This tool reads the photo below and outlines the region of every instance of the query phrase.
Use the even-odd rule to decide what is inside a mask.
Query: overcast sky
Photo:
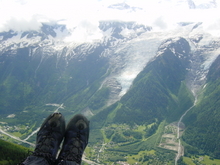
[[[100,20],[136,21],[136,22],[145,24],[151,26],[155,29],[160,30],[168,30],[174,27],[177,22],[190,21],[203,22],[206,29],[216,30],[220,29],[220,12],[219,8],[220,4],[220,0],[193,0],[195,4],[198,8],[201,8],[201,6],[210,7],[209,9],[189,9],[188,0],[0,0],[0,32],[7,31],[11,29],[17,31],[32,30],[36,30],[40,28],[41,22],[66,24],[69,29],[76,27],[80,27],[82,29],[86,29],[87,33],[95,33],[99,30],[98,25]],[[123,10],[106,8],[112,4],[122,3],[123,2],[133,7],[140,7],[136,10]],[[217,6],[213,3],[216,2]]]

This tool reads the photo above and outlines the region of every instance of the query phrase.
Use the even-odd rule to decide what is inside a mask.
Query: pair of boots
[[[64,118],[61,113],[54,113],[47,117],[43,123],[37,135],[36,143],[36,147],[32,155],[27,157],[27,159],[21,164],[26,165],[49,165],[53,164],[64,165],[76,165],[81,164],[82,158],[83,153],[88,143],[89,133],[89,122],[86,117],[80,114],[76,115],[71,119],[66,128],[65,127],[65,122]],[[62,147],[62,148],[58,156],[57,155],[59,147],[64,137],[64,141]]]

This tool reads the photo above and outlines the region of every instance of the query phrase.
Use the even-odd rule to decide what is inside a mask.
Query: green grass
[[[12,134],[12,135],[17,137],[21,137],[23,135],[19,132],[14,132],[10,134]]]
[[[112,122],[116,115],[116,112],[119,111],[117,110],[121,108],[122,104],[120,102],[115,109],[108,115],[108,121],[111,122]],[[117,125],[116,126],[117,128]]]
[[[183,157],[183,162],[187,164],[188,165],[195,165],[199,163],[199,164],[212,165],[216,165],[220,164],[220,160],[218,159],[210,159],[210,157],[206,155],[205,156],[201,156],[199,155],[197,156],[187,157]]]
[[[141,132],[145,130],[146,128],[146,126],[144,125],[139,125],[137,129],[137,131]]]
[[[107,138],[105,133],[104,129],[101,129],[101,133],[103,137],[104,141],[104,143],[107,143],[111,140]]]
[[[162,121],[158,127],[157,131],[156,132],[153,136],[149,137],[150,138],[146,141],[155,141],[154,144],[155,144],[154,147],[157,147],[159,143],[164,130],[166,123],[165,119],[164,121]]]
[[[217,164],[215,165],[220,164],[220,160],[218,159],[211,160],[209,156],[207,156],[207,155],[203,157],[204,160],[200,162],[206,164],[207,165],[211,165],[215,164]]]
[[[163,129],[166,123],[166,121],[162,121],[164,122],[161,122],[156,132],[156,133],[149,137],[150,138],[134,141],[132,141],[126,144],[122,145],[118,148],[117,149],[118,151],[123,152],[127,152],[129,155],[129,153],[136,154],[141,151],[148,150],[150,150],[158,146],[158,145],[160,141],[161,136],[163,132]]]
[[[0,139],[0,164],[3,165],[15,165],[19,163],[27,156],[28,152],[29,149],[22,146],[18,145],[8,142],[5,141]]]
[[[192,159],[188,157],[183,157],[183,161],[188,165],[195,165],[197,164],[193,163]]]

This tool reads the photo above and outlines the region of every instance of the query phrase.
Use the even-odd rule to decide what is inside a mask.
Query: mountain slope
[[[95,145],[95,146],[101,143],[106,144],[105,151],[101,157],[103,156],[102,160],[106,160],[104,155],[111,155],[110,158],[117,159],[114,155],[121,155],[128,153],[133,154],[137,154],[141,151],[148,151],[153,149],[156,150],[156,156],[160,155],[162,151],[158,146],[165,124],[173,122],[178,120],[185,110],[192,106],[194,97],[184,82],[188,73],[187,68],[190,64],[189,60],[191,55],[190,52],[190,48],[188,42],[183,38],[175,38],[164,41],[158,49],[157,56],[149,62],[145,68],[138,74],[128,92],[122,97],[120,101],[105,109],[91,118],[91,133],[90,144]],[[160,160],[160,163],[166,163],[172,160],[174,156]],[[173,153],[167,152],[166,154],[173,154]]]
[[[31,133],[36,132],[41,124],[43,118],[56,111],[62,111],[67,120],[72,117],[74,113],[82,113],[90,117],[120,99],[119,95],[123,87],[114,76],[121,73],[121,67],[126,66],[129,62],[130,58],[134,58],[134,54],[126,55],[127,60],[121,59],[120,54],[117,54],[115,48],[120,49],[120,46],[131,40],[136,38],[143,33],[151,30],[148,27],[131,22],[126,23],[120,22],[101,22],[100,29],[106,34],[103,40],[90,43],[71,43],[63,41],[63,37],[70,35],[65,26],[60,25],[54,26],[43,24],[39,31],[17,32],[11,31],[0,33],[0,92],[0,105],[1,103],[0,111],[1,117],[0,129],[17,136],[22,139],[26,139],[31,142],[35,143],[35,135]],[[127,32],[132,31],[132,35],[123,32]],[[125,70],[128,68],[122,68]]]
[[[11,143],[4,141],[0,139],[0,164],[3,165],[15,165],[19,163],[21,163],[21,161],[25,159],[28,153],[28,148]]]
[[[203,23],[179,23],[178,28],[171,32],[155,32],[149,27],[131,22],[125,22],[103,21],[98,25],[104,36],[102,40],[82,43],[62,41],[72,34],[63,26],[55,26],[43,25],[40,31],[18,32],[10,31],[6,33],[0,33],[0,112],[1,116],[0,129],[25,141],[34,143],[37,130],[43,120],[47,115],[56,111],[63,113],[67,120],[77,113],[82,113],[91,119],[91,133],[89,146],[86,152],[87,157],[97,162],[106,163],[116,162],[120,160],[150,164],[158,158],[160,164],[173,164],[176,152],[182,147],[177,143],[176,134],[178,129],[182,135],[185,123],[187,129],[183,138],[187,143],[185,147],[186,153],[204,153],[217,155],[217,149],[210,144],[208,130],[201,128],[202,125],[208,128],[214,135],[216,130],[218,114],[217,108],[218,104],[218,99],[219,73],[219,58],[215,59],[219,53],[219,39],[201,31]],[[180,118],[193,104],[198,92],[202,93],[197,104],[187,115],[183,123],[177,124]],[[166,140],[165,135],[172,143],[163,147]],[[5,135],[1,138],[15,142]],[[216,108],[215,115],[208,115]],[[201,134],[201,138],[197,137],[195,133]],[[208,84],[202,89],[205,82]],[[138,159],[132,157],[136,154]],[[203,129],[206,133],[199,132]],[[200,146],[201,142],[206,144]]]
[[[0,67],[1,69],[0,87],[2,96],[0,100],[2,107],[0,113],[5,114],[13,113],[15,110],[20,112],[28,108],[32,108],[36,105],[41,105],[34,109],[41,109],[45,104],[52,103],[60,104],[64,103],[70,109],[66,111],[78,111],[87,107],[90,107],[95,111],[103,107],[111,94],[116,95],[120,92],[115,90],[120,84],[118,85],[111,81],[107,81],[103,86],[110,88],[110,92],[103,88],[101,91],[98,91],[102,85],[105,78],[111,74],[115,68],[111,65],[116,65],[111,58],[115,57],[109,56],[108,51],[111,53],[111,47],[136,37],[142,33],[151,30],[143,25],[138,25],[132,22],[124,23],[102,22],[100,25],[100,30],[103,30],[103,33],[108,33],[103,41],[104,42],[86,43],[79,43],[72,44],[61,42],[58,33],[61,36],[68,36],[68,33],[64,26],[51,26],[43,24],[40,32],[33,31],[16,33],[12,31],[0,33],[2,37],[0,41],[1,45]],[[100,105],[93,105],[97,95],[98,99],[103,90],[105,92],[103,102],[96,103]],[[133,31],[135,28],[138,32],[131,36],[127,35],[123,36],[123,30],[129,30]]]
[[[187,117],[186,116],[185,122],[188,126],[184,134],[183,139],[184,141],[202,151],[206,154],[208,154],[214,157],[219,159],[220,147],[219,139],[220,133],[219,135],[220,129],[219,127],[220,123],[219,118],[220,114],[219,110],[220,104],[220,68],[219,69],[220,63],[220,56],[219,56],[212,65],[207,76],[207,82],[202,92],[198,102],[195,107]],[[188,152],[190,153],[194,153],[189,147]]]
[[[189,102],[185,107],[178,107],[185,104],[180,105],[180,101],[178,99],[183,95],[183,91],[186,90],[186,85],[184,88],[184,81],[187,71],[186,69],[189,64],[190,49],[188,43],[185,39],[181,38],[175,41],[171,39],[166,41],[162,44],[158,50],[158,55],[154,60],[150,61],[143,71],[137,76],[128,92],[123,96],[118,104],[122,104],[121,108],[116,110],[117,112],[114,118],[113,122],[135,124],[133,123],[142,124],[145,122],[150,122],[155,120],[155,116],[160,120],[165,118],[170,119],[176,120],[186,107],[190,106],[193,102]]]
[[[136,122],[144,120],[152,120],[156,116],[160,118],[169,118],[169,114],[171,116],[180,112],[176,113],[177,109],[181,111],[181,109],[178,104],[178,95],[181,87],[181,83],[185,78],[187,72],[186,69],[189,64],[190,49],[187,41],[182,38],[175,40],[170,39],[161,44],[158,51],[158,55],[155,60],[151,61],[146,67],[138,76],[135,80],[132,87],[127,95],[121,99],[121,102],[125,103],[128,108],[131,109],[140,108],[139,116],[144,118],[142,120],[138,119]],[[145,110],[147,113],[145,116]],[[149,113],[146,111],[152,111]],[[133,117],[136,113],[132,115]]]
[[[79,61],[74,59],[68,61],[68,65],[63,59],[65,58],[56,59],[59,58],[55,55],[43,58],[39,57],[41,52],[35,56],[29,56],[30,50],[27,48],[18,49],[15,56],[9,51],[2,54],[1,59],[2,62],[1,67],[1,74],[3,75],[1,78],[1,96],[2,94],[1,101],[3,106],[1,108],[1,113],[7,112],[13,113],[15,109],[25,109],[25,107],[41,103],[43,104],[50,103],[63,103],[66,99],[72,95],[85,89],[92,86],[94,82],[99,80],[101,76],[105,74],[108,67],[106,63],[106,60],[101,58],[97,62],[97,55],[100,55],[102,48],[100,47],[92,54],[87,59]],[[98,88],[98,86],[93,88],[93,93],[92,93],[86,97],[90,97]],[[12,56],[5,60],[3,59],[8,56]],[[13,104],[9,104],[6,102],[13,102]],[[78,102],[74,105],[78,105],[81,103]]]

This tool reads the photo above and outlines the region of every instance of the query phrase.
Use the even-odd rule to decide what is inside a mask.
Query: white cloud
[[[71,41],[80,42],[91,42],[95,40],[98,40],[102,38],[102,33],[100,29],[98,28],[99,24],[100,23],[96,21],[82,20],[77,26],[73,31],[71,35],[64,40],[67,42],[73,42]]]
[[[34,30],[39,30],[39,29],[41,25],[41,23],[37,21],[37,19],[33,17],[30,20],[22,18],[17,18],[13,17],[11,18],[5,22],[3,26],[4,26],[3,29],[7,31],[11,29],[15,30],[16,31]]]
[[[219,9],[215,9],[201,10],[202,9],[191,10],[188,8],[188,4],[186,0],[113,0],[43,0],[0,0],[0,31],[7,31],[10,29],[17,31],[32,30],[36,30],[40,28],[42,22],[54,22],[65,23],[69,29],[73,31],[73,35],[66,40],[71,40],[78,39],[82,41],[84,40],[88,41],[101,38],[102,34],[98,28],[98,22],[101,20],[113,20],[134,21],[148,25],[153,27],[154,30],[168,30],[174,27],[177,22],[204,22],[206,30],[213,31],[219,29],[220,23],[220,18]],[[120,3],[125,2],[132,6],[140,7],[145,10],[138,10],[134,11],[128,10],[123,11],[114,9],[107,8],[107,6],[118,2]],[[194,0],[195,4],[200,6],[208,2],[208,0]],[[215,1],[220,4],[219,0]]]
[[[164,20],[162,16],[160,17],[155,19],[154,24],[155,26],[160,28],[161,29],[166,29],[167,28],[167,24]]]

